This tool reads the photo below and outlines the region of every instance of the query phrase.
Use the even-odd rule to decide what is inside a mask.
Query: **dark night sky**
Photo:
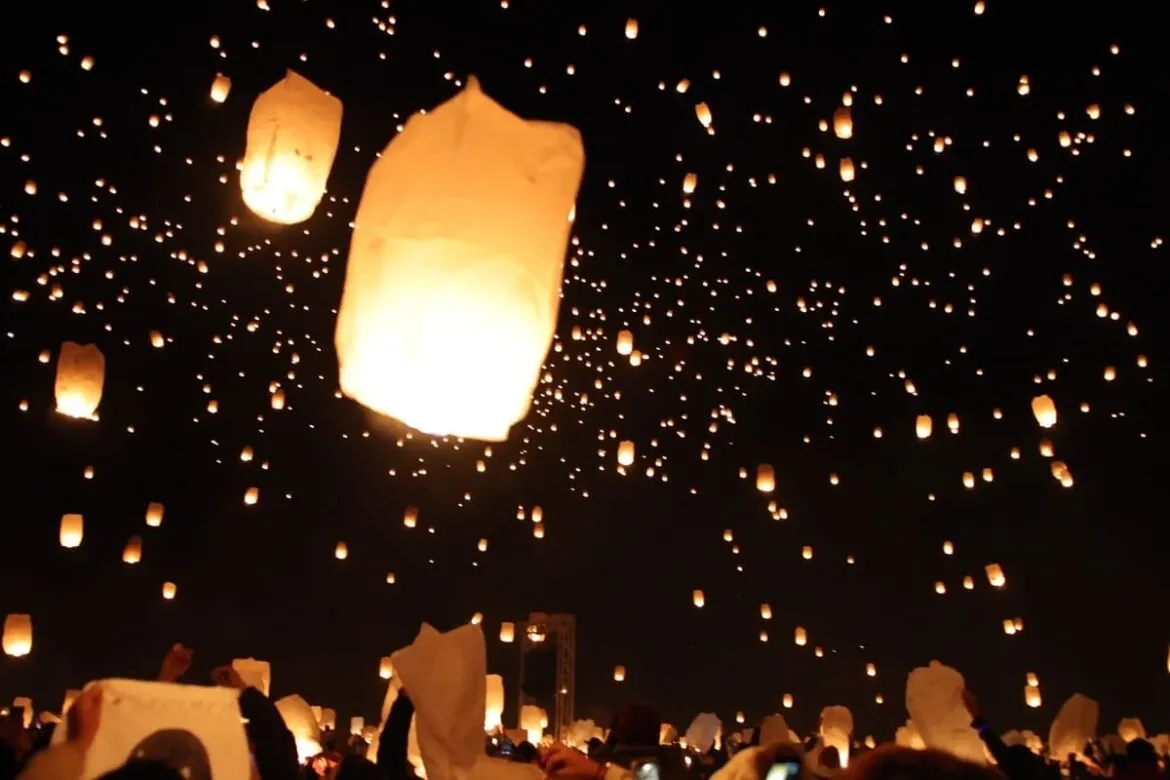
[[[646,701],[682,727],[700,710],[763,717],[793,692],[792,725],[809,731],[825,704],[850,705],[858,732],[888,739],[904,720],[905,674],[935,657],[961,670],[999,724],[1044,732],[1063,699],[1079,690],[1102,702],[1102,731],[1135,714],[1154,732],[1169,730],[1166,423],[1159,383],[1167,355],[1165,248],[1150,244],[1166,227],[1165,58],[1140,11],[996,0],[977,18],[970,3],[828,3],[721,3],[681,12],[676,4],[448,1],[270,0],[272,11],[225,0],[38,16],[49,3],[12,12],[0,72],[1,246],[20,236],[37,256],[2,262],[0,436],[9,455],[1,474],[0,613],[32,613],[36,645],[28,659],[0,658],[0,702],[22,694],[55,711],[65,690],[103,676],[151,675],[172,641],[196,648],[195,678],[234,656],[270,659],[275,691],[372,718],[382,698],[377,659],[408,642],[423,619],[445,629],[484,613],[490,668],[514,682],[517,649],[495,641],[499,623],[541,609],[578,615],[578,716],[605,720],[625,701]],[[566,274],[553,375],[565,401],[544,396],[478,474],[481,445],[415,437],[337,398],[333,327],[353,215],[368,166],[408,115],[454,95],[454,80],[476,73],[486,92],[519,115],[567,121],[583,131],[588,161],[574,228],[584,255]],[[304,226],[269,226],[246,211],[235,175],[251,101],[292,67],[345,102],[342,138],[326,199]],[[61,340],[99,343],[108,361],[100,423],[72,422],[53,413],[53,364]],[[737,469],[774,463],[782,523]],[[597,434],[637,441],[639,466],[622,478]],[[817,130],[856,84],[852,140]],[[613,351],[614,333],[629,322],[648,361],[634,370]],[[84,512],[85,541],[72,551],[57,545],[60,514]],[[1046,435],[1077,481],[1063,490],[1037,450]],[[1041,432],[1028,405],[1042,391],[1057,400],[1059,425]],[[536,541],[515,507],[543,506],[548,536]],[[1026,671],[1040,675],[1045,706],[1028,711],[1021,692]],[[35,279],[61,263],[63,299],[53,302]],[[1056,142],[1061,129],[1095,134],[1076,158]],[[144,536],[143,562],[122,565],[121,548],[131,534]],[[206,97],[217,70],[234,79],[225,105]],[[993,592],[982,571],[993,560],[1006,569],[1009,587]],[[992,466],[996,480],[964,491],[960,474]],[[848,186],[835,173],[842,155],[867,165]],[[680,182],[688,170],[700,177],[692,208],[683,209]],[[707,136],[693,114],[696,101],[710,104],[717,135]],[[267,385],[282,379],[290,407],[270,411]],[[914,415],[929,413],[936,425],[929,442],[914,439]],[[161,529],[143,525],[148,501],[167,505]],[[736,418],[707,433],[711,411],[724,405]],[[421,508],[419,529],[402,527],[404,506]],[[931,131],[954,139],[943,155],[931,151]],[[1000,622],[1019,615],[1026,630],[1005,637]],[[1093,315],[1099,301],[1121,313],[1116,323]],[[572,326],[595,329],[596,340],[571,341]],[[627,16],[641,22],[637,41],[622,35]],[[249,485],[261,487],[259,506],[240,503]],[[980,237],[969,234],[974,216],[993,220]],[[795,625],[810,632],[807,648],[791,643]],[[166,579],[180,587],[173,603],[159,596]],[[957,173],[971,182],[965,198],[951,189]],[[150,329],[169,337],[164,350],[150,348]],[[959,436],[945,430],[949,411],[962,419]],[[56,53],[55,35],[68,34],[70,55]],[[627,683],[611,682],[613,664],[626,665]],[[707,607],[691,607],[692,589],[705,590]],[[799,151],[826,154],[823,172]],[[393,37],[374,26],[394,14]],[[178,255],[208,262],[205,276]],[[741,554],[720,539],[732,528]],[[228,252],[213,252],[222,225]],[[741,368],[758,356],[758,377]]]

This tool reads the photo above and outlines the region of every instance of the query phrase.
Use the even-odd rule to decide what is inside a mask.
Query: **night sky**
[[[0,703],[20,694],[55,712],[65,690],[105,676],[151,676],[172,642],[195,647],[194,682],[235,656],[270,660],[274,691],[374,719],[384,691],[377,660],[409,642],[423,619],[447,630],[482,612],[490,670],[515,683],[518,647],[498,642],[499,624],[541,610],[578,616],[577,716],[606,721],[624,702],[645,701],[682,728],[701,710],[760,719],[793,693],[789,723],[807,733],[826,704],[849,705],[859,734],[888,740],[903,722],[906,673],[934,658],[959,668],[998,726],[1046,731],[1061,702],[1078,690],[1102,702],[1101,732],[1139,715],[1153,734],[1170,728],[1167,430],[1161,372],[1166,354],[1166,54],[1137,9],[994,0],[977,16],[971,2],[794,3],[568,3],[557,0],[269,1],[101,5],[65,15],[37,2],[10,11],[0,70],[0,227],[2,311],[0,614],[31,613],[36,633],[31,656],[0,659]],[[411,114],[447,101],[473,73],[489,95],[519,116],[568,122],[582,131],[587,160],[566,267],[558,331],[532,411],[501,445],[430,438],[338,397],[333,331],[353,219],[369,165]],[[261,221],[242,203],[237,170],[252,101],[291,68],[344,101],[342,137],[325,198],[307,223],[284,227]],[[98,423],[54,413],[54,368],[61,341],[99,344],[108,362]],[[76,550],[58,545],[59,517],[82,512],[85,538]],[[831,116],[852,89],[853,138],[835,138]],[[1041,430],[1029,405],[1042,392],[1056,401],[1058,424]],[[1063,488],[1039,448],[1047,438],[1076,481]],[[635,440],[638,460],[624,476],[616,470],[617,440]],[[775,466],[776,493],[761,496],[753,482],[757,463]],[[624,327],[646,359],[635,368],[614,347]],[[1024,706],[1025,673],[1039,675],[1044,706]],[[208,98],[217,71],[233,79],[223,105]],[[143,513],[154,500],[167,507],[161,528],[146,528]],[[122,546],[141,535],[142,562],[122,564]],[[545,538],[516,512],[543,507]],[[1000,563],[1008,585],[990,588],[984,565]],[[698,101],[711,107],[713,136],[695,118]],[[933,416],[932,438],[915,438],[919,414]],[[270,409],[270,382],[285,390],[286,409]],[[681,181],[693,171],[699,183],[686,208]],[[842,156],[854,160],[855,181],[837,175]],[[403,527],[404,507],[419,507],[418,528]],[[1025,630],[1007,637],[1001,622],[1019,616]]]

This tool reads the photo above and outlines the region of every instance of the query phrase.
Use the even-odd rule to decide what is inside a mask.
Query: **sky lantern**
[[[148,527],[156,528],[161,526],[164,514],[164,505],[157,502],[150,502],[146,510],[145,520]]]
[[[418,514],[418,509],[413,506],[409,506],[404,509],[403,523],[406,528],[415,528],[417,524]]]
[[[692,194],[695,192],[697,184],[697,175],[694,173],[688,173],[684,176],[683,185],[683,194]]]
[[[285,403],[286,399],[283,389],[278,388],[271,394],[270,401],[270,405],[273,410],[281,410],[285,408]]]
[[[692,596],[693,605],[697,608],[702,608],[705,604],[705,596],[703,590],[699,589],[694,589]]]
[[[967,191],[967,181],[965,177],[961,176],[955,176],[953,180],[953,185],[954,191],[958,194],[965,194]]]
[[[62,515],[60,523],[59,534],[59,541],[62,548],[76,548],[80,546],[83,536],[83,515],[74,513],[70,513]]]
[[[223,74],[217,74],[213,80],[210,90],[210,96],[211,100],[217,103],[222,103],[226,101],[231,88],[231,79]]]
[[[790,693],[784,693],[782,700],[782,704],[785,709],[790,709],[793,707],[794,701],[793,695]]]
[[[928,415],[918,415],[915,424],[915,430],[918,439],[926,439],[930,437],[932,432],[932,418]]]
[[[805,646],[807,643],[807,633],[805,627],[797,626],[794,631],[794,643],[798,646]]]
[[[379,668],[379,679],[388,680],[393,676],[393,665],[390,656],[385,656],[380,659]]]
[[[526,416],[556,325],[569,220],[584,168],[584,150],[579,132],[569,125],[521,119],[485,95],[473,76],[464,90],[429,113],[413,115],[370,168],[355,222],[335,336],[341,392],[367,407],[429,434],[504,441],[511,426]]]
[[[33,629],[31,615],[13,613],[6,616],[3,626],[2,647],[5,654],[14,657],[21,657],[26,656],[31,652],[33,641]]]
[[[840,139],[848,139],[852,137],[853,133],[853,124],[850,107],[842,106],[835,110],[833,117],[833,127],[836,137]]]
[[[246,152],[241,166],[240,183],[244,203],[259,217],[278,224],[296,224],[307,220],[314,212],[325,192],[326,184],[339,143],[342,115],[342,102],[289,69],[285,77],[255,99],[248,122]]]
[[[628,330],[622,330],[618,332],[617,341],[617,351],[619,355],[628,356],[633,350],[634,341],[632,332]]]
[[[132,565],[139,563],[142,557],[142,541],[140,536],[132,536],[127,542],[122,555],[122,561],[127,564]]]
[[[866,663],[866,675],[869,677],[876,677],[876,668],[875,664],[871,663]]]
[[[772,607],[767,603],[763,603],[760,607],[760,615],[763,620],[771,620],[773,616]]]
[[[624,682],[626,678],[626,671],[625,667],[621,665],[614,666],[613,676],[614,682]]]
[[[105,359],[98,346],[90,344],[79,344],[67,341],[62,343],[58,358],[55,385],[56,411],[67,416],[82,419],[93,419],[102,397],[105,369]]]
[[[162,597],[166,600],[173,600],[177,593],[177,585],[172,582],[165,582],[162,587]]]
[[[964,589],[969,590],[974,590],[974,581],[973,577],[969,576],[964,576],[962,583]]]
[[[530,519],[535,524],[540,524],[543,520],[543,508],[539,505],[534,505],[530,512]]]
[[[500,675],[488,674],[485,679],[485,723],[484,727],[487,732],[494,731],[502,726],[502,715],[505,705],[505,696],[503,679]]]
[[[254,505],[258,502],[259,492],[258,487],[250,487],[246,489],[243,501],[245,505],[249,506]]]
[[[808,545],[802,546],[802,558],[806,560],[812,560],[814,553],[812,546]]]
[[[348,557],[348,545],[343,541],[336,543],[334,555],[337,560],[346,560]]]
[[[502,622],[500,626],[499,637],[500,642],[505,643],[511,643],[514,641],[515,629],[513,622]]]
[[[630,18],[626,21],[625,28],[625,37],[630,40],[634,40],[638,37],[639,29],[638,19]]]
[[[633,441],[625,440],[619,443],[617,458],[619,465],[625,466],[629,466],[633,464],[635,457],[635,445]]]
[[[996,588],[1002,588],[1006,583],[1006,578],[1001,566],[996,563],[990,563],[984,568],[990,585]]]
[[[952,412],[948,414],[947,421],[948,430],[953,434],[957,434],[960,429],[960,422],[957,413]]]
[[[1031,407],[1038,424],[1044,428],[1051,428],[1057,423],[1057,411],[1053,399],[1045,394],[1033,398],[1031,402]]]
[[[705,102],[701,102],[695,105],[696,116],[703,127],[708,129],[711,125],[713,120],[711,110]]]
[[[841,181],[846,183],[854,181],[855,176],[855,168],[852,159],[847,157],[841,159],[839,165],[839,173]]]
[[[766,464],[762,463],[757,466],[756,481],[756,487],[759,492],[764,493],[772,493],[775,489],[775,477],[774,470],[771,464]]]

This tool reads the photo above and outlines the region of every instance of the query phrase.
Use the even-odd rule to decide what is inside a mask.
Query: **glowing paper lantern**
[[[683,183],[683,194],[694,194],[697,184],[697,175],[693,173],[687,173],[684,178]]]
[[[772,493],[775,489],[775,476],[773,467],[769,464],[759,464],[757,467],[756,482],[756,487],[759,492],[766,493]]]
[[[1032,399],[1031,406],[1034,415],[1039,425],[1044,428],[1049,428],[1054,426],[1057,421],[1057,411],[1053,399],[1047,395],[1041,395]]]
[[[164,599],[169,600],[174,599],[177,592],[177,586],[172,582],[165,582],[162,587],[162,595]]]
[[[221,74],[217,74],[213,81],[210,91],[211,100],[217,103],[223,103],[227,98],[231,88],[231,79]]]
[[[271,664],[267,661],[259,660],[250,657],[232,659],[231,666],[240,676],[246,685],[259,691],[266,697],[270,696],[271,673]]]
[[[340,137],[342,103],[290,69],[283,79],[256,98],[248,121],[246,150],[241,168],[240,183],[244,203],[258,216],[277,224],[296,224],[310,218],[323,196]]]
[[[463,91],[428,114],[415,114],[370,169],[356,218],[335,335],[341,391],[367,407],[427,433],[496,441],[506,440],[509,428],[527,413],[556,324],[570,215],[583,172],[584,154],[579,131],[567,125],[521,119],[487,97],[472,77]]]
[[[621,441],[619,445],[617,459],[619,464],[623,466],[629,466],[633,464],[635,457],[635,446],[633,441]]]
[[[104,384],[105,358],[96,345],[88,344],[83,345],[72,342],[63,342],[58,357],[55,385],[56,411],[73,418],[92,419],[100,403]]]
[[[794,629],[794,641],[797,646],[805,646],[807,643],[807,633],[805,628],[799,626]]]
[[[1002,588],[1006,583],[1006,578],[1000,565],[996,563],[991,563],[984,568],[989,582],[993,587]]]
[[[1051,725],[1048,742],[1051,756],[1066,759],[1069,754],[1083,755],[1084,747],[1096,737],[1099,714],[1099,707],[1097,702],[1077,692],[1065,702]]]
[[[502,643],[512,643],[514,639],[515,630],[513,622],[502,622],[500,626],[499,638]]]
[[[345,560],[348,556],[348,547],[346,543],[342,541],[337,543],[335,549],[335,558],[339,560]]]
[[[1038,676],[1032,672],[1028,672],[1026,675],[1026,686],[1037,687],[1039,686]]]
[[[418,508],[409,505],[404,511],[404,516],[403,523],[406,528],[415,528],[417,524],[418,512]]]
[[[853,726],[853,719],[850,711],[842,706],[832,706],[822,709],[819,733],[825,748],[834,748],[838,753],[840,760],[840,765],[843,769],[848,765],[850,742]]]
[[[764,603],[760,605],[760,615],[762,619],[767,620],[771,620],[773,615],[772,609],[770,604]]]
[[[502,715],[504,708],[504,684],[501,676],[488,674],[485,680],[485,731],[494,731],[502,726]]]
[[[633,18],[629,18],[626,23],[625,28],[625,37],[628,39],[633,40],[637,38],[639,30],[639,24],[637,20]]]
[[[259,490],[257,487],[248,487],[244,496],[244,505],[254,505],[258,502]]]
[[[80,546],[83,536],[83,515],[71,513],[63,515],[60,522],[59,535],[60,545],[65,548],[75,548]]]
[[[847,183],[853,181],[855,177],[855,167],[851,158],[842,158],[839,164],[839,173],[841,181]]]
[[[160,527],[163,519],[164,511],[164,505],[156,502],[151,502],[147,508],[145,517],[146,523],[149,527]]]
[[[30,615],[13,613],[6,616],[3,626],[3,634],[0,643],[5,654],[14,657],[21,657],[26,656],[31,652],[33,640],[33,629]]]
[[[866,663],[866,675],[870,677],[876,677],[876,666],[872,663]]]
[[[614,667],[613,678],[615,682],[624,682],[626,675],[626,671],[625,667],[621,665],[618,665]]]
[[[1147,739],[1147,734],[1143,724],[1139,718],[1124,718],[1118,723],[1117,734],[1127,743],[1140,739]]]
[[[1042,696],[1039,687],[1030,685],[1026,685],[1025,688],[1025,702],[1028,707],[1035,708],[1042,706]]]
[[[692,595],[693,605],[698,608],[704,607],[705,603],[705,597],[704,592],[700,589],[695,589]]]
[[[379,669],[379,677],[384,680],[389,680],[393,674],[393,666],[390,656],[380,658]]]
[[[782,703],[783,707],[789,709],[793,707],[794,701],[793,695],[789,693],[785,693],[783,696]]]
[[[142,555],[142,539],[138,536],[132,536],[128,541],[123,551],[122,560],[124,563],[132,565],[140,562]]]
[[[850,108],[844,106],[839,108],[834,112],[833,119],[833,126],[835,135],[841,139],[848,139],[852,137],[853,133],[853,125]]]
[[[617,351],[619,355],[627,356],[631,354],[634,342],[632,332],[628,330],[622,330],[618,332],[617,341]]]
[[[916,419],[915,427],[917,438],[921,439],[925,439],[929,438],[932,432],[932,418],[928,415],[919,415]]]
[[[701,102],[695,105],[696,116],[704,128],[709,128],[712,123],[713,118],[709,107],[705,102]]]
[[[961,694],[965,687],[963,676],[955,669],[933,661],[928,666],[914,669],[907,678],[905,698],[906,708],[926,747],[945,751],[964,759],[980,764],[986,764],[985,748],[978,734],[971,726],[971,717],[963,703]]]

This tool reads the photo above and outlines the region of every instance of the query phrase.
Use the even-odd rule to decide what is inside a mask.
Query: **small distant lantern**
[[[807,643],[807,633],[805,627],[797,626],[794,631],[794,643],[798,646],[805,646]]]
[[[699,589],[694,589],[692,596],[693,605],[697,608],[701,608],[705,606],[705,596],[703,590]]]
[[[773,616],[772,607],[767,603],[763,603],[760,607],[760,615],[763,620],[771,620]]]
[[[1057,421],[1057,411],[1053,399],[1047,395],[1041,395],[1032,399],[1031,406],[1034,415],[1039,425],[1044,428],[1049,428],[1054,426]]]
[[[692,194],[695,192],[697,185],[697,175],[694,173],[687,173],[684,177],[682,190],[684,194]]]
[[[142,555],[142,541],[140,536],[132,536],[127,542],[124,548],[122,556],[122,561],[127,564],[132,565],[140,563]]]
[[[172,582],[165,582],[162,587],[162,595],[165,600],[172,600],[175,598],[177,591],[177,585]]]
[[[620,466],[629,466],[633,464],[635,459],[635,446],[633,441],[626,440],[619,443],[617,459]]]
[[[991,586],[997,588],[1002,588],[1006,583],[1006,578],[1001,566],[996,563],[990,563],[985,568],[987,578]]]
[[[775,489],[775,475],[773,467],[769,464],[762,463],[757,466],[756,481],[756,487],[759,492],[764,493],[772,493]]]
[[[1028,707],[1033,708],[1038,708],[1042,706],[1042,698],[1040,690],[1038,686],[1029,685],[1025,687],[1025,702]]]
[[[639,27],[638,19],[630,18],[626,21],[625,28],[625,37],[630,40],[634,40],[638,37]]]
[[[853,133],[853,123],[850,108],[842,106],[835,111],[833,117],[833,126],[835,135],[841,139],[848,139],[852,137]]]
[[[802,558],[806,560],[811,560],[813,557],[813,550],[812,546],[805,545],[802,549]]]
[[[259,492],[258,487],[248,487],[243,498],[245,505],[254,505],[258,502]]]
[[[164,505],[156,502],[149,503],[146,511],[145,520],[148,527],[156,528],[161,526],[164,513]]]
[[[223,103],[227,98],[231,88],[231,79],[221,74],[217,74],[212,83],[210,94],[211,100],[217,103]]]
[[[380,659],[379,668],[379,678],[385,680],[389,680],[393,675],[393,665],[390,656],[385,656]]]
[[[839,175],[842,182],[852,182],[855,178],[855,168],[852,159],[847,157],[842,159],[839,164]]]
[[[628,356],[633,350],[634,341],[632,332],[628,330],[620,330],[617,336],[617,351],[619,355]]]
[[[932,432],[932,418],[928,415],[919,415],[916,419],[915,429],[918,439],[926,439],[930,437]]]
[[[876,666],[872,663],[866,663],[866,675],[869,677],[876,677]]]
[[[963,588],[967,590],[974,590],[974,578],[968,575],[963,578]]]
[[[61,546],[65,548],[76,548],[80,546],[83,538],[83,518],[82,514],[70,513],[62,515],[60,523],[59,534],[59,541]]]
[[[794,704],[794,699],[792,693],[784,693],[782,700],[782,704],[785,709],[791,709]]]
[[[513,622],[502,622],[500,626],[499,637],[500,642],[505,643],[511,643],[514,641],[515,633],[515,628]]]
[[[62,343],[58,358],[55,385],[56,411],[67,416],[82,419],[93,419],[102,397],[105,371],[105,359],[98,346],[90,344],[83,345],[68,341]]]
[[[346,560],[348,556],[348,545],[343,541],[339,541],[336,545],[334,555],[337,560]]]
[[[621,665],[614,666],[613,676],[614,682],[624,682],[626,678],[626,671],[625,667]]]
[[[404,526],[409,529],[415,528],[417,524],[418,514],[418,508],[409,505],[404,511],[403,522]]]
[[[13,613],[6,616],[3,626],[3,632],[0,644],[5,654],[12,657],[25,657],[31,652],[33,641],[33,628],[31,615]]]

